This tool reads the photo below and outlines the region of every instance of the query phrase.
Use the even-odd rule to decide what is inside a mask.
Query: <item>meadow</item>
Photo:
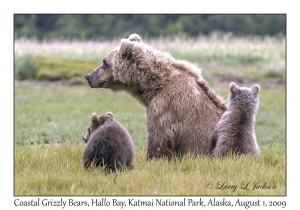
[[[256,134],[261,153],[258,158],[247,156],[240,158],[233,156],[222,159],[201,156],[197,157],[187,156],[181,160],[174,158],[170,162],[163,160],[149,162],[145,161],[146,147],[146,109],[127,93],[123,92],[114,93],[108,90],[90,88],[83,77],[99,65],[106,54],[119,44],[120,40],[113,40],[100,42],[92,41],[84,41],[61,40],[39,42],[35,40],[15,39],[15,63],[24,56],[29,56],[37,67],[36,78],[14,81],[14,195],[21,195],[286,195],[286,96],[285,37],[235,37],[231,35],[214,34],[193,39],[179,37],[172,39],[161,38],[143,41],[158,49],[170,52],[173,57],[190,61],[203,69],[202,74],[212,88],[226,100],[229,94],[228,84],[233,80],[240,86],[250,86],[256,83],[261,86],[259,110],[256,119]],[[85,145],[82,138],[86,134],[89,123],[89,117],[92,112],[102,114],[112,110],[116,119],[127,128],[135,143],[135,169],[113,174],[104,175],[100,169],[86,171],[82,166],[81,159],[82,151]]]

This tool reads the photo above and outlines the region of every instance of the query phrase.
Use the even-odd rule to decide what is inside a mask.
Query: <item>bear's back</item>
[[[99,127],[92,133],[88,142],[87,143],[85,151],[90,151],[87,153],[94,153],[96,158],[102,157],[104,160],[104,165],[105,163],[108,167],[114,171],[115,167],[120,170],[123,167],[133,168],[134,149],[133,142],[129,134],[125,128],[114,120],[110,122],[107,122]]]
[[[255,122],[255,117],[259,103],[258,99],[257,94],[259,90],[259,86],[253,86],[250,88],[240,88],[233,83],[231,83],[230,86],[231,94],[228,101],[228,110],[223,114],[214,131],[212,137],[212,144],[216,145],[212,153],[216,156],[222,156],[227,154],[230,152],[234,152],[238,154],[242,154],[251,153],[258,156],[259,150],[257,143],[254,126]]]

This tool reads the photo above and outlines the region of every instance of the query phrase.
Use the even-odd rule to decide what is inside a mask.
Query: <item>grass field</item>
[[[146,109],[125,92],[114,93],[108,90],[91,89],[84,80],[84,75],[94,69],[106,54],[118,44],[119,39],[103,43],[85,42],[66,42],[39,43],[31,40],[15,40],[15,58],[30,54],[38,65],[37,79],[20,81],[15,79],[14,89],[14,195],[21,195],[286,195],[286,137],[285,42],[284,38],[268,38],[219,36],[215,35],[210,37],[201,37],[197,39],[177,40],[148,40],[154,47],[170,52],[175,58],[188,60],[203,68],[203,75],[213,89],[226,99],[229,93],[228,85],[232,80],[240,86],[249,86],[255,83],[260,84],[262,90],[259,94],[260,104],[255,126],[257,138],[261,151],[259,158],[248,157],[238,158],[233,156],[222,160],[205,157],[186,157],[182,160],[174,159],[169,162],[163,160],[151,162],[145,161],[146,141]],[[93,111],[102,114],[112,110],[116,119],[127,128],[135,143],[135,169],[118,174],[105,175],[99,170],[84,170],[81,163],[81,156],[84,145],[82,138],[89,124],[89,116]]]

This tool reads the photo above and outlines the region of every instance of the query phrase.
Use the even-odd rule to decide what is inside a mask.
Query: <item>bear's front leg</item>
[[[89,168],[89,167],[92,163],[94,159],[94,158],[93,154],[88,151],[85,150],[83,154],[82,159],[83,165],[85,169]]]

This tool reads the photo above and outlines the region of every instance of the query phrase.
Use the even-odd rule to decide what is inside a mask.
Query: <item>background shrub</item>
[[[15,59],[15,77],[20,80],[28,79],[32,79],[36,77],[37,73],[38,67],[32,55],[23,55],[23,56],[17,57]]]

